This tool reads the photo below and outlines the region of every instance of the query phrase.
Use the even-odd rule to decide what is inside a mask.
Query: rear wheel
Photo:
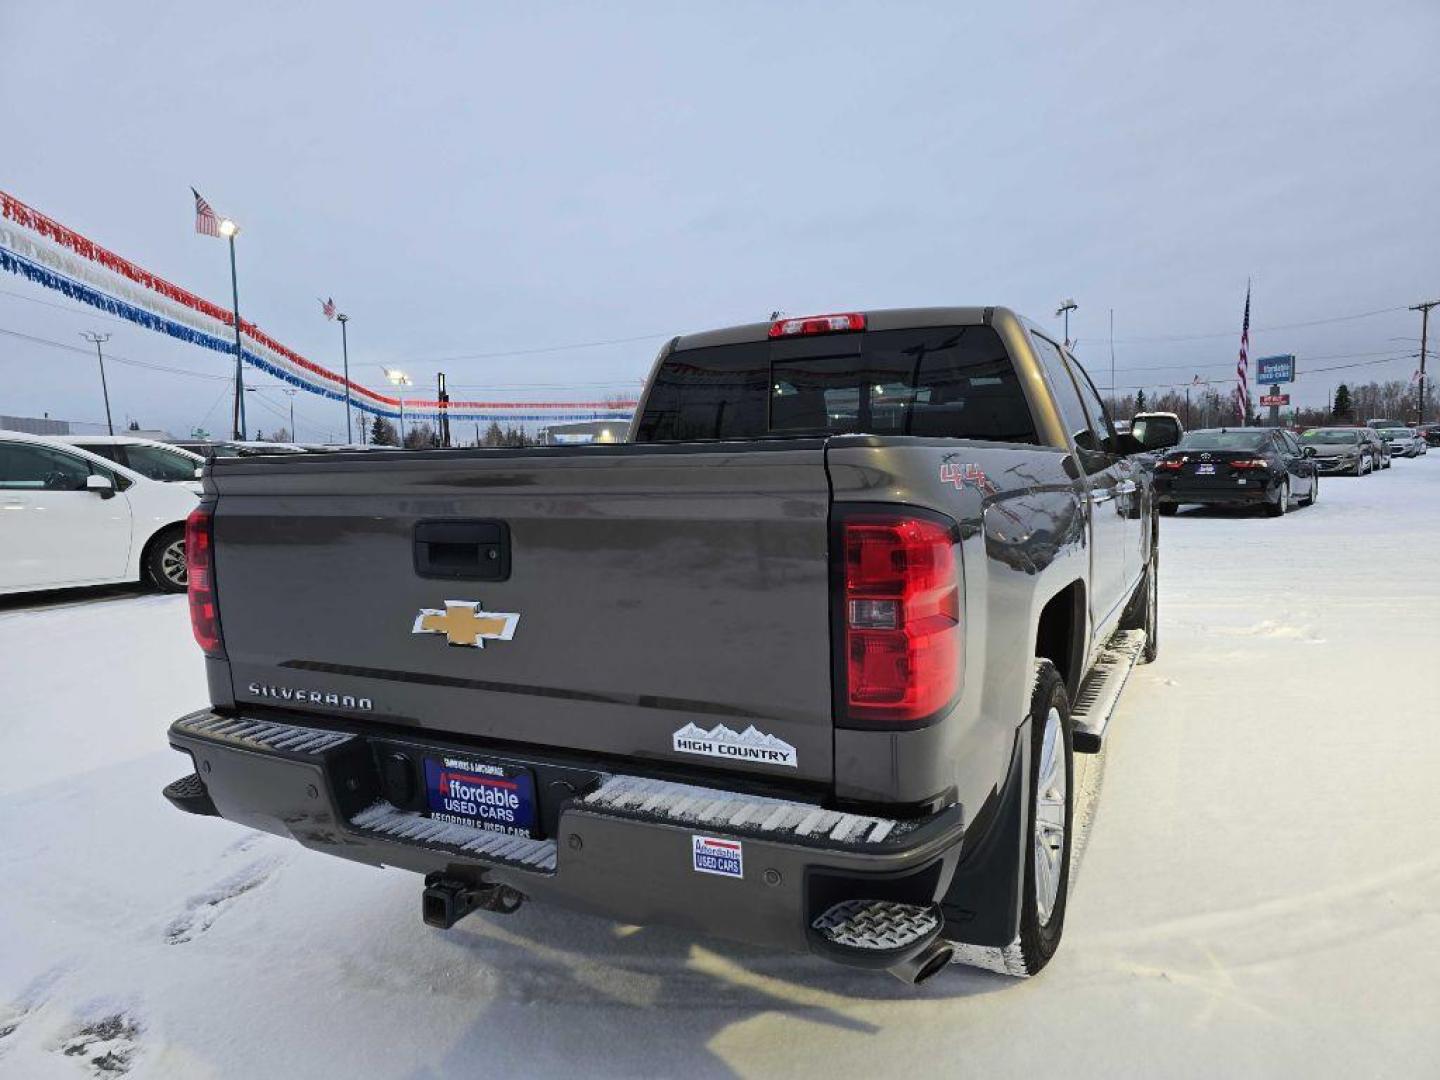
[[[1291,496],[1291,490],[1288,478],[1283,481],[1277,498],[1275,502],[1267,504],[1266,510],[1269,515],[1275,517],[1284,516],[1288,510]]]
[[[161,532],[150,543],[145,560],[146,574],[160,591],[170,593],[186,592],[188,581],[188,573],[185,556],[183,527],[175,526]]]
[[[1059,947],[1067,902],[1073,828],[1073,754],[1068,695],[1062,679],[1052,662],[1038,661],[1030,715],[1031,741],[1028,812],[1028,848],[1025,860],[1019,945],[1026,972],[1033,975],[1043,968]]]

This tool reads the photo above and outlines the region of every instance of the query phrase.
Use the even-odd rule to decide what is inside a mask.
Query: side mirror
[[[114,485],[109,476],[92,473],[86,477],[85,490],[99,495],[103,498],[111,498],[115,493]]]
[[[1131,456],[1148,452],[1151,448],[1144,445],[1140,439],[1127,432],[1116,435],[1118,452],[1122,456]]]
[[[1316,457],[1316,450],[1314,446],[1304,446],[1302,449],[1303,456],[1308,457]]]

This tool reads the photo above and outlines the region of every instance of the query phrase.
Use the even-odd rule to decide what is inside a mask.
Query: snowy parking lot
[[[166,724],[208,700],[183,598],[124,591],[5,601],[0,621],[0,1076],[321,1077],[887,1075],[1440,1075],[1440,852],[1436,852],[1437,693],[1440,689],[1440,454],[1361,479],[1325,478],[1317,505],[1278,519],[1190,509],[1162,522],[1161,657],[1135,673],[1115,717],[1106,755],[1088,766],[1094,816],[1071,898],[1062,952],[1041,976],[1027,983],[958,967],[916,990],[890,978],[665,930],[629,927],[534,904],[509,917],[477,915],[442,933],[421,925],[418,878],[332,860],[266,834],[174,812],[159,791],[188,767],[165,743]]]

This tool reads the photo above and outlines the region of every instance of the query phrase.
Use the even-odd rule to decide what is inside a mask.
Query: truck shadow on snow
[[[755,1019],[787,1032],[788,1056],[799,1054],[796,1039],[822,1040],[813,1052],[829,1054],[833,1036],[878,1034],[880,1026],[863,1018],[878,1003],[933,1003],[1014,988],[1017,980],[955,965],[921,987],[910,987],[886,974],[846,968],[805,955],[781,953],[658,927],[630,927],[552,907],[532,905],[509,917],[473,917],[440,935],[464,957],[459,966],[480,970],[503,987],[438,1063],[412,1074],[418,1078],[453,1076],[504,1042],[507,1056],[521,1053],[532,1073],[569,1072],[582,1060],[592,1075],[668,1075],[681,1068],[690,1075],[731,1075],[716,1043],[728,1029]]]

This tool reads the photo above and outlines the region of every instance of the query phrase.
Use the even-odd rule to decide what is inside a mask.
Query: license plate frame
[[[533,769],[468,755],[425,755],[423,764],[425,799],[423,815],[434,820],[510,835],[537,838],[541,835]]]
[[[1216,467],[1214,463],[1198,463],[1196,469],[1196,475],[1209,476],[1216,474]]]

